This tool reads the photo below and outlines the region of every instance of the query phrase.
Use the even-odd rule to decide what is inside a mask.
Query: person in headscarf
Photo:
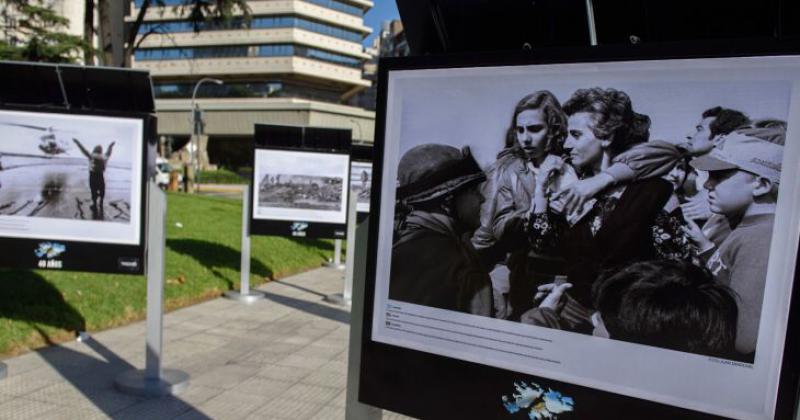
[[[480,224],[480,210],[483,199],[478,186],[487,178],[467,148],[460,150],[454,147],[440,144],[424,144],[412,148],[404,154],[399,162],[395,228],[393,244],[389,293],[390,299],[483,316],[492,316],[492,292],[490,278],[470,241],[470,237]]]

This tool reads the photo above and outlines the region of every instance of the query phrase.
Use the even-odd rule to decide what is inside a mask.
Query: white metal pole
[[[250,278],[250,270],[251,248],[249,225],[249,213],[251,205],[251,195],[249,185],[246,185],[243,191],[242,210],[241,252],[240,267],[240,291],[228,291],[224,293],[225,297],[231,299],[240,301],[246,303],[252,303],[265,297],[264,293],[259,291],[251,291],[249,282]]]
[[[358,391],[360,384],[361,348],[366,276],[366,267],[369,218],[365,222],[358,226],[356,230],[352,248],[348,248],[348,254],[353,253],[353,281],[349,345],[346,394],[346,400],[345,419],[350,420],[382,420],[382,409],[358,402]]]
[[[147,291],[145,369],[124,372],[116,378],[115,385],[120,391],[135,395],[150,397],[181,393],[189,385],[189,374],[179,370],[162,368],[163,322],[163,303],[166,212],[166,196],[152,179],[147,186],[148,203],[147,216],[147,242],[146,261]]]
[[[250,194],[249,188],[246,186],[243,191],[242,222],[241,249],[240,291],[242,295],[248,295],[250,292],[249,278],[250,280],[250,247],[249,218]]]
[[[332,261],[327,262],[323,264],[326,267],[342,270],[346,268],[341,262],[342,243],[341,239],[334,239],[334,255]]]
[[[587,18],[589,32],[590,38],[590,45],[594,46],[598,45],[595,21],[595,15],[593,5],[593,0],[586,0]]]
[[[164,193],[158,188],[154,182],[150,182],[148,186],[149,200],[148,204],[149,208],[148,216],[152,217],[147,226],[148,241],[147,258],[147,295],[146,324],[147,330],[146,343],[145,378],[156,380],[161,377],[161,364],[163,324],[163,289],[165,264],[164,259],[166,216],[166,202]]]
[[[337,239],[335,240],[334,259],[334,265],[338,267],[342,265],[341,264],[342,240],[341,239]]]
[[[351,189],[348,210],[347,241],[347,246],[345,272],[345,280],[343,294],[343,299],[346,305],[350,305],[352,300],[352,295],[354,268],[355,252],[356,247],[357,205],[357,192]]]

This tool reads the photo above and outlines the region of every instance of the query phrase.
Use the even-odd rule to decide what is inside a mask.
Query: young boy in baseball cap
[[[731,234],[717,247],[703,235],[699,227],[691,222],[686,231],[696,242],[707,262],[707,266],[721,283],[733,289],[738,295],[739,314],[737,323],[736,350],[748,361],[752,362],[755,350],[766,277],[768,260],[781,172],[783,146],[739,133],[734,133],[727,137],[723,145],[714,149],[711,153],[694,159],[690,163],[695,169],[709,172],[709,178],[704,186],[709,192],[708,200],[712,212],[726,217],[732,229]]]

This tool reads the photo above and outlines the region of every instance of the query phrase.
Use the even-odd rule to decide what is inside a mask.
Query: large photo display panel
[[[353,198],[357,200],[356,209],[358,213],[369,213],[370,209],[372,176],[372,162],[353,161],[351,164],[350,187],[355,195]]]
[[[121,244],[138,244],[140,240],[142,155],[143,145],[143,121],[137,119],[0,110],[0,122],[4,135],[0,150],[0,235],[10,237],[52,239]]]
[[[798,241],[797,157],[800,153],[796,132],[800,116],[800,57],[780,56],[451,68],[388,70],[383,155],[379,210],[371,339],[377,342],[711,414],[737,418],[773,419],[781,372]],[[527,410],[524,388],[502,400],[510,414]],[[560,400],[562,413],[570,412],[573,401]]]
[[[250,230],[251,234],[290,236],[296,237],[340,239],[346,237],[347,205],[349,196],[351,131],[347,129],[256,124],[253,157],[254,170],[251,183]]]
[[[50,112],[34,112],[7,109],[0,111],[0,125],[5,135],[0,144],[0,236],[8,247],[5,265],[35,268],[54,268],[78,270],[139,273],[144,268],[141,260],[143,189],[144,118],[105,116]],[[101,258],[96,255],[97,246],[105,246],[108,254]]]
[[[253,201],[253,215],[255,219],[317,222],[342,224],[346,223],[346,207],[348,192],[344,186],[348,185],[349,159],[347,155],[341,154],[280,150],[268,150],[262,149],[255,152],[255,162],[254,177],[258,182]]]

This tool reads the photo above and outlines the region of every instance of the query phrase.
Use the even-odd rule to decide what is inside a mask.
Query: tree
[[[235,15],[241,15],[245,21],[249,23],[251,12],[247,0],[183,0],[177,5],[171,7],[180,16],[187,16],[192,23],[195,32],[199,32],[203,29],[204,23],[215,21],[230,21]],[[130,66],[130,57],[147,37],[155,33],[163,33],[155,28],[139,36],[139,32],[148,11],[153,7],[167,8],[165,0],[137,0],[138,11],[134,20],[127,28],[124,44],[111,42],[111,50],[122,48],[121,62],[105,63],[117,66]],[[103,13],[102,11],[108,2],[118,1],[120,0],[98,0],[101,11],[101,25],[125,25],[124,18],[112,17],[115,13]],[[109,56],[116,56],[113,50]]]
[[[81,37],[64,33],[69,26],[69,20],[57,14],[41,0],[0,0],[0,13],[4,18],[1,24],[5,38],[0,43],[0,59],[52,62],[60,63],[65,62],[73,62],[80,57],[85,45]]]
[[[95,0],[84,0],[84,42],[86,46],[84,50],[84,62],[86,65],[90,65],[94,64],[95,50],[92,46],[94,45],[95,27]]]

